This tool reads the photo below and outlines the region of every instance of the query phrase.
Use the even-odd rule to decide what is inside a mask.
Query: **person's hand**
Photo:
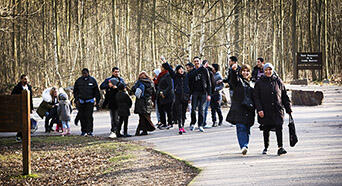
[[[110,82],[109,81],[108,85],[111,89],[114,85]]]
[[[118,87],[115,85],[111,88],[116,89]]]
[[[211,100],[211,96],[209,94],[207,97],[207,101],[210,101]]]
[[[238,67],[237,64],[233,64],[232,67],[233,70],[235,71],[237,68]]]
[[[262,110],[258,112],[258,114],[262,119],[264,116],[264,112]]]
[[[223,80],[219,80],[215,83],[218,84],[219,84],[223,82]]]
[[[166,60],[164,56],[160,56],[162,57],[160,58],[162,62],[164,62],[165,64]]]

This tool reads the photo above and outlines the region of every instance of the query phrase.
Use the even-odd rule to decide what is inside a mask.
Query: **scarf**
[[[169,72],[166,70],[162,72],[161,71],[157,78],[158,79],[154,80],[154,84],[157,85],[162,77]]]

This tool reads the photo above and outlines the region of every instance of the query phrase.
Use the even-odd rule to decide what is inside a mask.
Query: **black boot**
[[[283,148],[282,147],[278,149],[278,153],[277,153],[279,156],[287,153],[287,151]]]

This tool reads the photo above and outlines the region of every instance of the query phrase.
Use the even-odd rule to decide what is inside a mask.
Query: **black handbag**
[[[298,136],[297,138],[295,126],[293,118],[291,114],[289,114],[289,125],[288,123],[289,130],[289,134],[290,146],[293,147],[295,146],[298,141]]]

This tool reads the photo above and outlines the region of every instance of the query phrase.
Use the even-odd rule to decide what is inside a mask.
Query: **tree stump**
[[[308,91],[296,90],[292,90],[292,104],[295,105],[312,106],[321,105],[323,100],[324,96],[322,91]]]

